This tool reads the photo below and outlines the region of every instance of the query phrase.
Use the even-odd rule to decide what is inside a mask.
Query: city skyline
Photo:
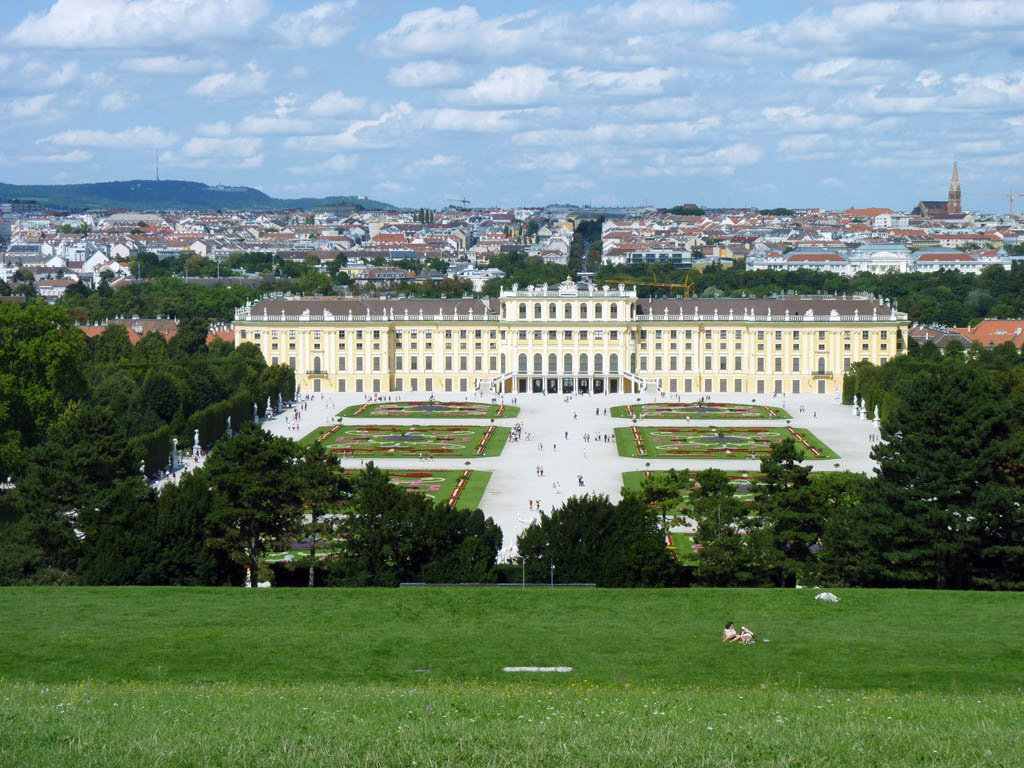
[[[252,186],[279,197],[361,194],[405,206],[442,207],[454,198],[477,205],[630,204],[835,208],[882,206],[909,211],[919,200],[944,199],[953,160],[959,161],[963,209],[1006,213],[1024,132],[1024,71],[1020,60],[1024,6],[1000,0],[847,3],[673,1],[449,4],[235,0],[213,3],[196,0],[11,0],[0,36],[0,109],[5,125],[0,145],[0,180],[12,183],[71,183],[154,177],[159,157],[160,177]]]

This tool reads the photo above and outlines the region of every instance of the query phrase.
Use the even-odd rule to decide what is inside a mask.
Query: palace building
[[[632,393],[655,390],[670,393],[833,393],[852,364],[864,359],[878,365],[906,351],[908,315],[867,296],[783,296],[766,298],[644,299],[623,285],[600,288],[567,280],[556,286],[513,286],[495,298],[431,299],[279,296],[263,299],[235,310],[235,344],[255,343],[268,363],[292,366],[302,392],[375,392]]]

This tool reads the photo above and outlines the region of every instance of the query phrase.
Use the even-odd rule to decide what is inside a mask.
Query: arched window
[[[571,353],[566,353],[564,356],[564,361],[563,372],[567,374],[572,373],[573,367],[573,361]]]
[[[319,356],[315,356],[313,362],[313,373],[321,373],[321,359]]]
[[[609,372],[612,374],[618,374],[619,372],[618,356],[615,352],[609,355]]]
[[[618,313],[617,308],[617,304],[612,303],[610,307],[610,319],[617,319]]]
[[[557,373],[557,358],[556,354],[552,353],[548,355],[548,373]]]
[[[549,319],[555,319],[557,315],[557,309],[555,303],[549,303]]]
[[[539,374],[543,373],[543,356],[539,353],[534,354],[534,373]]]
[[[595,319],[602,319],[603,315],[603,308],[602,304],[598,303],[595,306]]]
[[[818,360],[818,373],[823,375],[826,371],[826,362],[824,357],[820,357]]]
[[[528,373],[527,364],[528,366],[527,358],[527,354],[520,354],[518,358],[518,367],[519,373],[524,374]]]
[[[519,319],[526,319],[527,315],[526,314],[526,303],[519,303]]]
[[[588,319],[588,309],[586,304],[580,304],[580,319]]]
[[[588,374],[588,355],[584,353],[580,355],[579,362],[579,374]]]
[[[596,353],[594,360],[594,374],[603,374],[603,357],[601,353]]]
[[[564,306],[564,319],[572,319],[573,312],[572,311],[572,307],[571,303],[566,302]]]
[[[535,303],[534,308],[534,319],[542,319],[542,305],[539,303]]]

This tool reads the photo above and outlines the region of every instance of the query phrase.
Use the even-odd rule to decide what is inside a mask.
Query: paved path
[[[615,427],[629,426],[630,420],[603,415],[614,406],[638,402],[636,395],[578,395],[566,402],[563,395],[526,394],[514,396],[521,410],[518,418],[495,420],[496,425],[509,426],[520,420],[531,439],[507,443],[501,456],[471,459],[470,468],[493,472],[480,506],[503,529],[505,553],[510,555],[517,535],[538,513],[528,505],[532,498],[546,513],[577,493],[606,493],[613,501],[619,499],[623,472],[637,470],[674,468],[696,470],[712,467],[733,471],[758,471],[759,460],[681,460],[619,457],[614,440],[583,442],[583,433],[612,435]],[[875,431],[871,421],[855,418],[851,407],[838,404],[833,395],[789,395],[783,397],[720,394],[711,396],[714,402],[754,403],[784,408],[792,415],[791,426],[808,428],[841,458],[806,462],[818,470],[838,469],[870,473],[875,465],[869,456],[869,435]],[[270,432],[296,439],[331,421],[344,407],[365,402],[363,394],[316,394],[304,402],[306,409],[300,412],[300,430],[288,429],[294,424],[290,410],[287,426],[282,415],[264,423]],[[407,468],[464,469],[466,459],[402,459],[372,459],[381,468]],[[487,419],[345,419],[344,424],[490,424]],[[758,420],[694,420],[690,425],[781,426],[785,422]],[[469,393],[434,393],[438,399],[489,401]],[[428,393],[390,394],[391,400],[425,400]],[[644,425],[685,425],[685,421],[650,419]],[[643,396],[643,402],[673,402],[670,397]],[[344,460],[344,467],[359,468],[361,459]],[[543,466],[544,478],[537,477],[536,466]],[[503,403],[513,405],[513,397],[505,394]],[[695,400],[700,394],[679,396]],[[581,473],[585,481],[582,487],[577,482]]]

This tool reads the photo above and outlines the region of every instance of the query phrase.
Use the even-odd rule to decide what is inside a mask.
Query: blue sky
[[[1017,0],[851,2],[646,0],[611,2],[479,2],[474,4],[354,0],[4,0],[0,50],[0,180],[15,183],[65,183],[153,177],[157,154],[162,177],[254,186],[276,196],[364,194],[401,205],[442,207],[451,198],[467,198],[475,205],[535,205],[553,202],[671,205],[691,201],[713,206],[886,206],[907,210],[920,199],[944,199],[953,159],[959,160],[965,208],[1005,212],[1009,187],[1024,186],[1024,2]]]

